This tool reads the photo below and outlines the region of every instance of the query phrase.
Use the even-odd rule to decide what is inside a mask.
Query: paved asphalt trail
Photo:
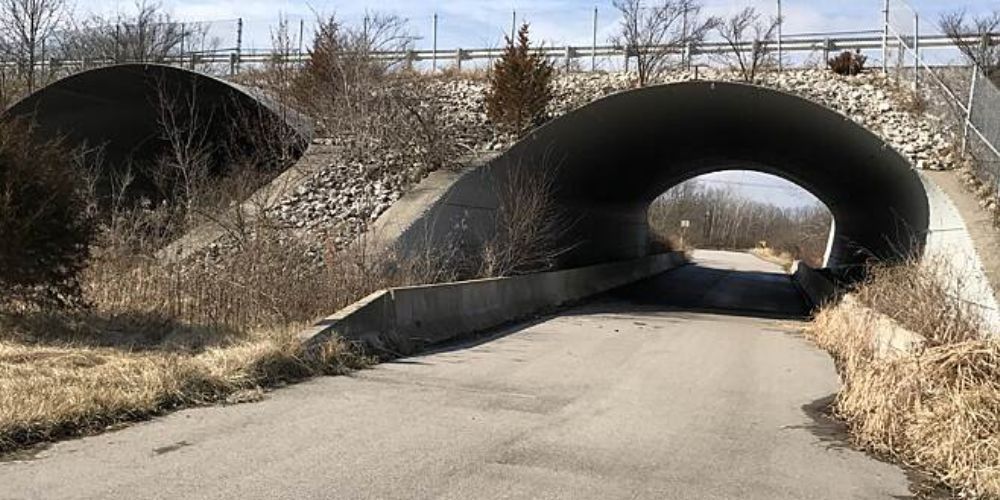
[[[831,360],[796,333],[799,324],[786,318],[800,315],[804,308],[787,278],[774,266],[744,254],[698,252],[698,264],[679,269],[546,320],[527,325],[475,345],[463,345],[385,365],[348,377],[325,378],[276,391],[261,403],[184,411],[116,432],[57,444],[29,461],[0,463],[0,499],[241,499],[416,498],[463,499],[521,498],[666,499],[680,498],[829,499],[909,497],[909,485],[903,471],[845,447],[834,425],[814,413],[838,387]],[[725,314],[705,312],[724,307]]]

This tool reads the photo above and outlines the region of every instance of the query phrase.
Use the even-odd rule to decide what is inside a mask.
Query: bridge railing
[[[152,54],[147,57],[119,54],[112,49],[73,51],[71,56],[60,55],[42,58],[35,66],[41,71],[80,70],[126,62],[154,62],[194,68],[209,66],[222,69],[229,74],[236,74],[244,67],[277,62],[293,64],[301,64],[311,59],[307,50],[247,50],[238,45],[230,47],[213,44],[206,45],[202,34],[199,48],[179,46],[170,52]],[[910,46],[916,39],[921,49],[954,49],[954,40],[939,34],[920,35],[918,39],[897,34],[887,43],[882,30],[867,31],[788,34],[782,36],[781,50],[783,54],[805,53],[822,54],[825,60],[829,55],[843,50],[882,51],[890,56],[893,49]],[[495,61],[503,54],[503,48],[489,48],[421,49],[373,53],[377,59],[418,63],[431,63],[431,69],[435,70],[449,63],[459,70],[467,63]],[[619,59],[623,64],[637,49],[629,50],[619,45],[606,44],[602,45],[583,45],[543,46],[538,50],[560,67],[597,70],[597,59],[610,60]],[[658,51],[691,57],[719,55],[732,52],[734,48],[723,41],[708,41],[700,44],[687,46],[671,45],[644,47],[638,50]],[[16,62],[0,60],[0,68],[15,69],[19,67]],[[739,50],[750,51],[754,42],[746,42],[738,46]],[[968,41],[981,39],[976,35],[968,35]],[[1000,34],[995,34],[993,43],[1000,43]],[[574,64],[589,60],[589,69],[587,64]],[[906,50],[896,50],[900,54],[905,54]]]

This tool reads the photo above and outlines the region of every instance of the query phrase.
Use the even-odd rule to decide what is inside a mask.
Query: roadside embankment
[[[832,355],[843,383],[834,403],[834,413],[846,422],[856,443],[863,448],[929,472],[964,497],[1000,498],[1000,346],[968,306],[952,298],[929,269],[914,267],[875,270],[872,279],[838,304],[828,306],[820,312],[806,334]]]

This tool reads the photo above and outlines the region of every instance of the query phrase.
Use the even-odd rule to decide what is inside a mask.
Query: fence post
[[[120,37],[121,35],[121,24],[115,24],[114,50],[115,64],[121,63]]]
[[[438,15],[436,12],[433,16],[432,33],[432,73],[435,73],[437,69],[437,62],[438,40]]]
[[[889,42],[890,22],[890,0],[884,0],[884,7],[883,11],[884,19],[883,33],[882,52],[882,69],[883,73],[888,73]]]
[[[967,153],[968,136],[972,118],[972,112],[975,101],[976,81],[978,78],[978,67],[974,62],[972,65],[972,74],[968,101],[967,102],[967,106],[965,120],[963,126],[962,144],[961,148],[963,155]]]
[[[299,64],[303,63],[304,47],[304,19],[300,19],[298,49],[298,54]]]
[[[596,54],[597,46],[598,24],[598,8],[595,6],[593,16],[593,31],[591,59],[591,72],[596,72]]]
[[[778,18],[777,33],[777,48],[778,68],[779,72],[783,70],[783,46],[782,29],[784,20],[782,14],[782,0],[777,0],[777,14]]]
[[[237,40],[236,51],[234,55],[234,63],[232,66],[231,71],[238,72],[241,60],[242,51],[243,33],[244,26],[242,17],[237,20]]]
[[[914,60],[914,79],[913,84],[915,92],[919,90],[920,78],[919,79],[920,65],[920,48],[919,15],[915,10],[914,12],[914,40],[913,44]]]

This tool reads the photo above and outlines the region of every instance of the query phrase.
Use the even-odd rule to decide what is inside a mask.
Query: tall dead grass
[[[856,442],[865,448],[934,474],[949,486],[969,497],[1000,498],[1000,344],[987,332],[968,305],[948,294],[938,267],[912,265],[874,269],[870,278],[856,293],[858,299],[821,310],[808,334],[832,355],[843,383],[835,402],[835,413],[846,421]],[[887,316],[897,325],[922,335],[924,341],[907,351],[879,352],[890,334],[875,327]]]
[[[147,418],[176,408],[220,401],[240,402],[259,398],[266,387],[322,374],[336,374],[365,366],[367,361],[340,342],[328,343],[321,351],[303,350],[293,328],[248,333],[206,349],[181,335],[167,336],[162,342],[132,351],[121,346],[102,346],[109,340],[85,335],[74,341],[41,336],[36,343],[25,342],[26,338],[37,337],[33,332],[10,326],[9,321],[0,337],[0,455],[38,442],[99,431],[117,424]]]

